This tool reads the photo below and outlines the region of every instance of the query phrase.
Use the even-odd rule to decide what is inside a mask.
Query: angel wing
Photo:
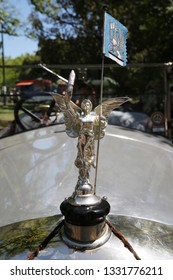
[[[128,97],[115,97],[117,98],[112,98],[105,101],[101,104],[97,106],[94,110],[94,111],[97,115],[101,115],[100,114],[106,118],[106,120],[107,120],[111,111],[119,107],[126,102],[130,100],[129,99]]]
[[[66,132],[69,137],[73,137],[74,138],[78,136],[79,134],[81,124],[79,118],[80,115],[82,111],[80,107],[78,107],[75,103],[70,100],[66,94],[64,95],[56,94],[52,94],[52,96],[55,100],[56,104],[59,108],[64,114],[64,120],[66,128]]]
[[[67,99],[66,94],[65,95],[55,94],[51,93],[53,94],[51,94],[54,99],[56,103],[55,105],[59,107],[62,112],[63,112],[69,109],[73,109],[76,112],[81,113],[82,111],[80,107],[75,104],[75,103],[70,100]]]

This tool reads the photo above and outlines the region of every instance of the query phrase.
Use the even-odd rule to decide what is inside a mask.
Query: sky
[[[17,36],[9,36],[4,34],[4,53],[5,57],[8,57],[15,58],[22,55],[27,54],[25,53],[34,54],[37,50],[37,42],[34,40],[28,39],[27,37],[23,36],[15,37]],[[30,12],[30,5],[29,5],[27,0],[8,0],[9,3],[16,7],[17,8],[15,9],[20,11],[19,18],[23,20],[25,20]]]

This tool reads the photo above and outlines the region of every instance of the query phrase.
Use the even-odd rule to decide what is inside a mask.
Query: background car
[[[111,112],[108,121],[108,123],[112,125],[116,125],[124,127],[131,129],[136,129],[145,132],[149,133],[153,133],[153,124],[151,118],[144,112],[143,112],[137,103],[132,103],[129,99],[129,102],[127,102],[121,106],[117,109]]]
[[[150,117],[146,114],[142,112],[138,112],[116,110],[111,112],[108,121],[108,123],[112,125],[116,125],[128,128],[135,129],[145,132],[152,133],[152,122]]]

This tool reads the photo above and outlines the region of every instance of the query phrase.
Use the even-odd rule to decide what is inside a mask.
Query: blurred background
[[[153,121],[153,132],[160,134],[172,139],[173,117],[173,80],[172,76],[173,46],[173,0],[167,0],[136,0],[132,1],[124,0],[86,1],[80,0],[0,0],[0,130],[14,120],[14,106],[20,100],[22,95],[32,92],[45,92],[58,91],[59,82],[57,77],[41,68],[38,63],[44,63],[52,70],[67,79],[71,68],[76,71],[76,81],[74,89],[74,101],[80,105],[81,96],[91,98],[95,107],[99,103],[102,55],[103,21],[103,15],[105,7],[109,13],[128,28],[127,49],[128,62],[126,67],[119,66],[110,60],[105,58],[104,80],[103,87],[103,99],[119,96],[127,96],[131,97],[131,103],[126,110],[144,113]]]

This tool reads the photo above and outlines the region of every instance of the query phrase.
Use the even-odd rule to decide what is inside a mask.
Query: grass
[[[0,104],[0,129],[1,129],[7,126],[9,122],[13,121],[14,119],[14,104],[8,103],[5,105],[4,106],[1,102]]]

